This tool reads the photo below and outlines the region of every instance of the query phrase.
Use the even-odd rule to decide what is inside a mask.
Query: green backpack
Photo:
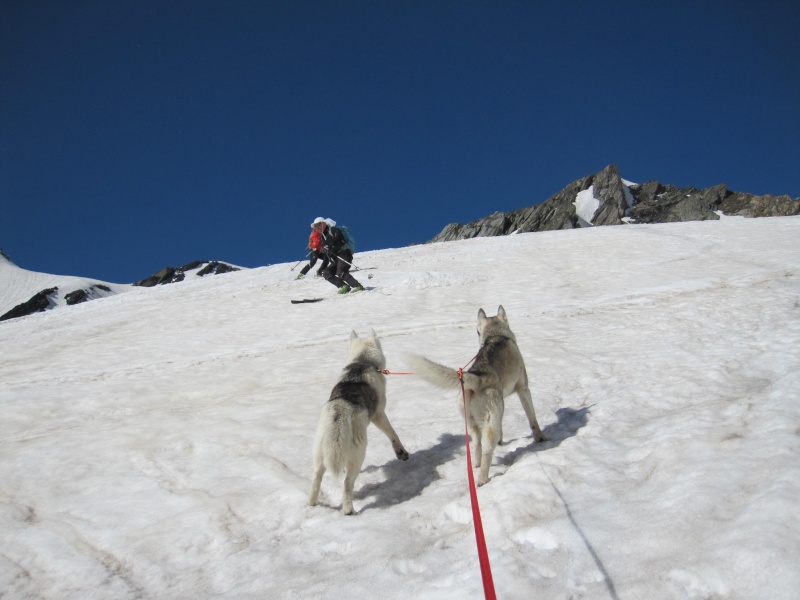
[[[354,254],[356,250],[355,240],[347,226],[340,226],[338,227],[346,241],[346,245]]]

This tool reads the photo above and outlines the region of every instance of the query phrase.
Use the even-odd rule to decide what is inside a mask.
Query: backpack
[[[346,245],[354,254],[356,247],[355,240],[347,226],[339,226],[338,228],[341,232],[346,241]]]

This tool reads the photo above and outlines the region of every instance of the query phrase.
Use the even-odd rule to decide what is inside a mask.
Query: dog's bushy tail
[[[366,447],[369,418],[365,410],[355,410],[352,405],[343,400],[336,399],[328,402],[324,405],[319,434],[324,463],[327,469],[336,474],[344,472],[349,464],[356,460],[358,456],[364,454]]]
[[[458,371],[449,367],[441,365],[421,356],[412,354],[406,354],[405,359],[407,364],[412,370],[417,375],[438,387],[458,389],[461,385]],[[479,380],[477,376],[468,372],[463,372],[464,385],[466,389],[475,390],[479,387]]]

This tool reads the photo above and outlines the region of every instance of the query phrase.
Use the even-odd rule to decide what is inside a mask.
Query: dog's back
[[[365,362],[352,362],[346,366],[341,377],[332,390],[329,401],[340,399],[356,407],[366,409],[371,418],[377,409],[379,399],[375,384],[382,377],[375,365]]]
[[[378,405],[378,395],[376,390],[363,379],[367,371],[375,371],[374,367],[363,363],[354,362],[346,366],[340,379],[334,387],[321,415],[318,432],[321,444],[321,458],[326,468],[337,474],[343,472],[354,458],[360,454],[359,449],[366,446],[368,424]]]
[[[396,454],[401,460],[408,460],[408,455],[385,415],[385,375],[381,372],[385,367],[385,360],[376,333],[371,330],[369,338],[361,339],[353,332],[350,339],[349,357],[351,362],[346,366],[323,408],[318,425],[313,453],[314,473],[309,504],[317,504],[322,476],[327,469],[337,473],[346,472],[342,507],[345,514],[353,514],[352,497],[353,486],[365,457],[367,445],[367,426],[373,421],[390,439]]]

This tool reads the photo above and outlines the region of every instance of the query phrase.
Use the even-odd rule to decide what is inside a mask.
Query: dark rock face
[[[788,196],[759,196],[731,191],[723,184],[704,189],[691,188],[679,188],[653,181],[640,185],[627,186],[621,179],[617,166],[612,164],[598,173],[579,179],[540,204],[506,213],[498,212],[468,224],[451,223],[429,242],[447,241],[477,237],[507,235],[514,232],[529,232],[576,228],[581,226],[574,204],[578,193],[593,187],[593,196],[600,203],[590,222],[595,226],[618,225],[629,223],[659,223],[719,219],[718,210],[726,215],[749,217],[800,215],[800,198],[793,200]]]
[[[59,291],[58,286],[40,291],[27,301],[16,306],[6,313],[0,316],[0,321],[24,316],[48,310],[55,305],[53,297]],[[79,289],[69,293],[64,297],[67,305],[74,305],[107,295],[113,293],[110,288],[101,284],[97,284],[85,289]]]
[[[207,265],[196,274],[201,277],[210,274],[221,274],[238,271],[238,268],[228,264],[215,261],[213,261],[206,264]]]
[[[183,280],[185,276],[184,272],[179,269],[171,267],[165,267],[149,277],[133,284],[136,286],[147,287],[178,282]]]
[[[592,177],[593,195],[600,200],[600,205],[594,215],[592,222],[595,226],[606,225],[621,225],[629,209],[628,201],[625,194],[624,185],[616,165],[610,165],[602,171]]]
[[[210,274],[221,274],[231,272],[238,271],[239,269],[228,264],[217,261],[194,261],[178,268],[166,267],[148,278],[135,283],[132,285],[146,287],[153,287],[157,285],[161,285],[179,282],[184,280],[187,272],[197,269],[203,265],[206,265],[196,274],[201,277]]]
[[[50,308],[51,304],[50,296],[57,293],[58,287],[44,289],[36,294],[27,301],[16,306],[11,310],[0,316],[0,321],[26,316],[38,312],[42,312]]]
[[[101,284],[96,284],[87,289],[81,289],[73,291],[65,296],[66,304],[69,305],[74,305],[112,293],[111,289],[106,286]],[[106,292],[104,294],[100,292]]]
[[[746,217],[752,217],[791,216],[800,214],[800,198],[792,200],[788,195],[776,196],[769,195],[759,196],[731,192],[721,203],[720,207],[726,215],[736,215]]]

